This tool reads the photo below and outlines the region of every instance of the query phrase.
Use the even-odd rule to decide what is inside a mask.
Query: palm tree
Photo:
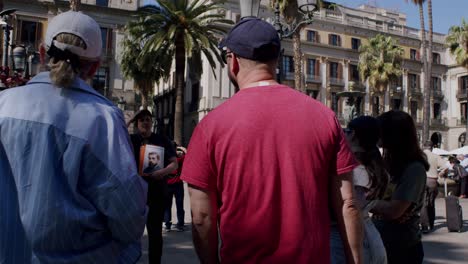
[[[138,36],[140,36],[145,29],[140,26],[142,20],[144,20],[144,17],[140,17],[137,21],[132,21],[127,24],[125,28],[126,35],[122,43],[122,52],[120,55],[120,62],[123,75],[127,78],[135,80],[136,87],[142,97],[142,104],[143,108],[147,109],[149,100],[148,99],[149,95],[153,93],[154,84],[162,79],[167,79],[170,74],[171,54],[159,54],[156,52],[143,53],[142,50],[145,44],[145,42],[138,40]]]
[[[410,1],[419,7],[420,20],[421,34],[421,41],[422,57],[423,67],[422,71],[424,72],[424,80],[423,103],[423,120],[422,143],[429,139],[429,133],[430,111],[430,101],[431,89],[430,84],[431,76],[431,72],[428,67],[427,53],[426,44],[426,34],[424,18],[424,10],[423,5],[427,0],[406,0],[407,2]],[[432,51],[430,51],[430,59],[432,56]]]
[[[219,41],[218,37],[225,33],[228,25],[233,24],[231,20],[224,19],[224,15],[217,11],[222,8],[220,4],[206,0],[195,0],[189,3],[189,0],[158,0],[162,12],[146,16],[140,23],[140,27],[145,29],[139,37],[138,40],[145,43],[142,49],[143,55],[156,53],[160,56],[168,55],[175,59],[175,82],[176,96],[174,130],[174,141],[183,142],[184,95],[186,60],[192,58],[193,50],[203,54],[210,64],[214,73],[217,61],[222,65],[222,58],[217,45]]]
[[[302,91],[304,90],[302,79],[303,74],[301,45],[300,36],[300,30],[306,26],[304,24],[294,32],[292,36],[293,44],[294,66],[294,83],[295,89]],[[279,8],[282,15],[287,23],[291,24],[301,19],[301,14],[298,10],[297,0],[271,0],[270,4],[273,9],[278,2],[280,8]]]
[[[396,41],[392,37],[379,34],[371,39],[369,39],[369,43],[361,45],[359,52],[360,52],[358,68],[360,76],[362,80],[368,80],[371,89],[371,96],[378,96],[379,100],[378,113],[383,106],[383,97],[390,82],[397,79],[402,73],[401,66],[401,62],[404,50],[397,45]]]
[[[81,3],[81,0],[70,0],[70,9],[73,11],[78,11],[80,7]]]
[[[463,67],[468,68],[468,24],[463,18],[461,25],[457,26],[453,26],[449,29],[449,33],[446,39],[446,43],[449,49],[451,54],[455,57],[457,63]]]

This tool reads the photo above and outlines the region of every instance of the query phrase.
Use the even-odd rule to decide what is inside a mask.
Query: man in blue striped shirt
[[[68,11],[50,20],[46,35],[45,44],[40,51],[43,60],[48,53],[50,71],[39,74],[25,86],[6,90],[0,93],[0,263],[135,263],[141,255],[140,241],[146,221],[146,183],[138,176],[132,151],[122,112],[109,101],[90,87],[84,80],[92,78],[99,64],[102,44],[100,26],[91,18],[79,12]]]

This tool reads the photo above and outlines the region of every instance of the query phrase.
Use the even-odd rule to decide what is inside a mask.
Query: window
[[[319,91],[317,90],[307,90],[307,95],[315,99],[317,99]]]
[[[418,76],[415,74],[408,74],[408,80],[410,89],[418,89]]]
[[[392,99],[392,110],[401,110],[401,99]]]
[[[293,73],[294,71],[294,64],[293,57],[291,56],[283,56],[283,73]]]
[[[101,28],[102,45],[103,53],[107,54],[109,52],[112,50],[112,29],[106,28]]]
[[[354,38],[353,39],[352,37],[351,42],[352,49],[357,51],[358,49],[359,51],[359,48],[361,44],[361,43],[360,39]]]
[[[372,110],[373,116],[378,116],[380,113],[380,97],[376,96],[372,97]]]
[[[410,104],[410,113],[413,118],[415,122],[417,122],[417,118],[418,106],[418,102],[416,101],[411,101]]]
[[[332,93],[331,94],[331,108],[334,112],[338,112],[339,98],[335,92],[334,92]]]
[[[359,82],[360,80],[358,67],[359,66],[350,64],[349,70],[350,81]]]
[[[413,60],[417,60],[421,59],[419,57],[419,53],[418,51],[414,49],[410,49],[410,59]]]
[[[440,119],[441,117],[441,108],[440,103],[434,103],[433,106],[433,118],[436,119]]]
[[[312,31],[310,30],[308,31],[307,32],[307,41],[314,42],[319,42],[318,37],[318,33],[316,31]]]
[[[107,7],[108,6],[108,2],[110,1],[106,0],[96,0],[96,5],[99,6]]]
[[[109,82],[109,68],[105,67],[100,67],[93,78],[92,85],[93,88],[101,94],[107,97],[107,93],[109,88],[108,84]]]
[[[330,34],[329,37],[329,45],[336,46],[341,46],[341,37],[338,35],[334,34]]]
[[[42,24],[38,22],[32,21],[19,20],[18,23],[18,34],[17,38],[18,42],[24,45],[33,47],[37,49],[40,43],[42,36]]]
[[[461,103],[460,106],[460,112],[461,110],[460,115],[462,120],[466,121],[467,113],[467,103],[465,102],[466,103]]]
[[[330,73],[329,77],[334,78],[339,78],[339,73],[338,75],[339,67],[338,63],[334,62],[330,62],[329,67],[330,65]]]
[[[439,91],[441,90],[440,83],[440,78],[436,77],[432,77],[431,80],[431,86],[433,91]]]
[[[312,76],[318,75],[317,66],[317,64],[316,59],[308,59],[307,62],[307,74],[310,75],[314,75]]]
[[[436,53],[431,54],[434,56],[432,58],[433,64],[440,64],[440,54]]]
[[[465,94],[466,94],[466,92],[468,88],[468,74],[467,76],[463,76],[459,78],[459,92]]]

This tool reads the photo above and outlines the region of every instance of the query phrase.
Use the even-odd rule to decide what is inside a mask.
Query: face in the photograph
[[[160,160],[160,158],[158,154],[156,153],[149,153],[148,158],[149,164],[150,166],[154,166],[158,164]]]

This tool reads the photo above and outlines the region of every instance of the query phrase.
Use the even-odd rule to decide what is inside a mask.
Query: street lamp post
[[[17,46],[12,50],[13,64],[13,70],[16,72],[26,72],[27,64],[26,60],[27,58],[26,50],[24,46]]]
[[[280,8],[279,1],[275,0],[274,20],[271,22],[277,31],[280,39],[287,38],[291,38],[296,31],[306,24],[311,24],[313,21],[313,13],[317,8],[317,0],[297,0],[298,7],[298,11],[302,14],[302,19],[290,25],[282,21],[280,15]],[[254,17],[258,16],[259,11],[260,7],[260,0],[239,0],[241,13],[241,18],[250,17]],[[282,64],[283,50],[281,50],[278,65],[277,72],[277,81],[280,82],[281,80],[282,68]]]
[[[3,62],[2,66],[4,67],[8,67],[8,60],[10,41],[10,31],[13,30],[13,27],[9,25],[10,15],[11,15],[18,10],[16,9],[8,9],[1,12],[0,13],[0,24],[4,32],[3,56]]]

